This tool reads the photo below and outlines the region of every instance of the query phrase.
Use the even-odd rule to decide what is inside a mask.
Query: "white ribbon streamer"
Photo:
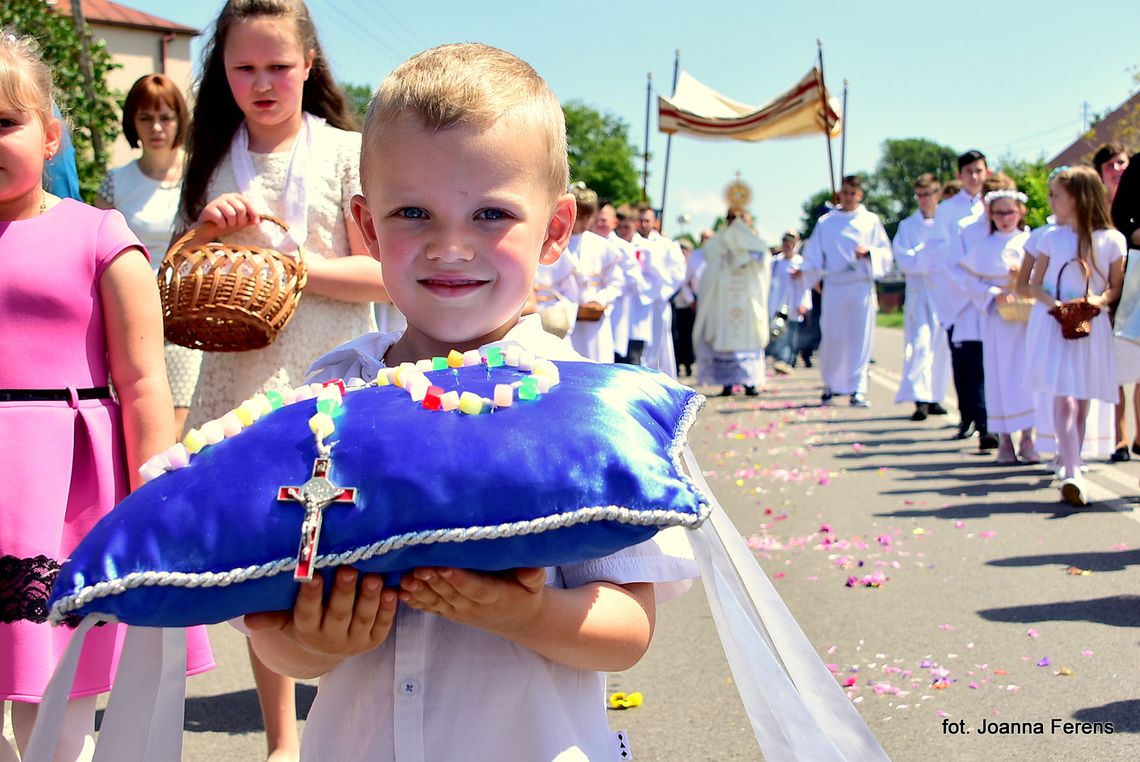
[[[113,689],[97,740],[93,762],[122,762],[126,760],[171,761],[181,759],[186,682],[186,629],[169,628],[127,627]],[[45,692],[23,762],[53,762],[85,635],[100,620],[96,614],[85,618],[75,632]]]
[[[61,660],[57,665],[37,711],[35,724],[26,750],[22,758],[23,762],[53,762],[79,660],[86,633],[98,622],[97,618],[92,616],[84,619],[73,634]]]
[[[689,447],[683,455],[690,476],[712,503],[710,518],[690,536],[716,626],[737,686],[765,759],[771,762],[803,760],[844,762],[890,760],[822,661],[709,488]]]

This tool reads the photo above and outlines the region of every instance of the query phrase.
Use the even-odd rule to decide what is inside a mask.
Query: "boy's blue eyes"
[[[484,209],[476,213],[475,219],[490,221],[496,221],[508,219],[508,213],[500,209]],[[424,209],[413,207],[399,209],[396,214],[399,217],[406,219],[428,219],[429,215]]]

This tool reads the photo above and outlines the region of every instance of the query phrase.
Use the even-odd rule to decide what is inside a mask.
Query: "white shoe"
[[[1070,478],[1062,481],[1060,487],[1062,499],[1073,506],[1080,507],[1088,505],[1088,497],[1082,480],[1078,478]]]

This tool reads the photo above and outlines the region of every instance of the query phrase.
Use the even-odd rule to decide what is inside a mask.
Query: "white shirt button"
[[[407,697],[415,696],[419,691],[419,685],[417,681],[413,679],[407,679],[402,682],[400,688],[401,694]]]

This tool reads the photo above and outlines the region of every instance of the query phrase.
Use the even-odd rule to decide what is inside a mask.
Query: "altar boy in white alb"
[[[945,228],[935,219],[942,185],[931,173],[924,173],[915,180],[914,189],[919,209],[900,222],[893,243],[894,260],[905,276],[906,294],[904,309],[905,350],[903,371],[895,402],[915,402],[915,410],[911,419],[915,421],[925,420],[928,414],[946,414],[940,403],[947,390],[950,371],[950,352],[945,329],[942,325],[935,306],[936,292],[939,287],[938,276],[946,240]]]
[[[803,272],[797,277],[807,277],[809,286],[823,280],[820,358],[820,368],[825,386],[821,398],[822,404],[830,404],[834,395],[850,395],[850,405],[857,407],[866,407],[867,374],[872,345],[875,307],[874,280],[886,273],[892,263],[891,244],[878,216],[861,205],[863,194],[860,177],[845,176],[840,190],[840,206],[821,217],[804,248]]]
[[[580,184],[573,184],[570,189],[576,200],[577,216],[567,250],[576,263],[575,278],[579,304],[571,340],[576,352],[595,362],[612,362],[614,355],[614,331],[611,321],[614,303],[622,297],[625,281],[622,266],[622,251],[605,239],[589,230],[597,213],[597,194]]]
[[[638,231],[648,244],[650,255],[643,269],[651,285],[652,301],[650,307],[652,318],[651,336],[643,358],[643,364],[676,378],[676,366],[672,335],[672,308],[670,299],[685,281],[687,261],[678,243],[661,235],[657,229],[658,223],[655,211],[647,205],[638,207]]]

